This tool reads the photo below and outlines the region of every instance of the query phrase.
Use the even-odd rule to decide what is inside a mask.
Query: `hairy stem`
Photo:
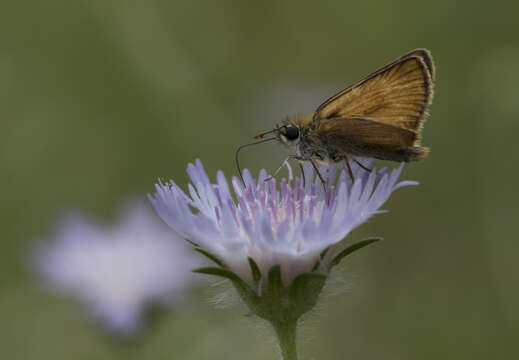
[[[272,323],[276,332],[278,339],[280,347],[283,360],[297,360],[296,338],[296,334],[297,320],[284,320],[286,321]]]

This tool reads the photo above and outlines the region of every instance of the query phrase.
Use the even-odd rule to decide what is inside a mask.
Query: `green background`
[[[436,92],[430,118],[425,125],[423,144],[433,149],[427,160],[406,166],[402,178],[420,181],[420,187],[400,189],[384,207],[391,212],[376,217],[350,235],[352,241],[371,235],[382,235],[386,240],[354,255],[336,271],[334,284],[318,310],[308,318],[300,334],[302,359],[503,359],[517,356],[519,290],[517,283],[518,242],[517,137],[519,130],[519,49],[517,13],[519,6],[497,1],[460,0],[412,1],[188,1],[2,0],[0,9],[0,357],[7,359],[114,359],[118,356],[155,359],[273,359],[277,352],[268,330],[247,317],[243,308],[215,309],[208,300],[214,290],[197,289],[186,307],[173,309],[135,351],[108,342],[81,319],[74,303],[41,291],[28,266],[28,251],[36,239],[51,237],[56,216],[72,208],[110,222],[122,200],[150,193],[157,178],[174,178],[178,184],[186,184],[185,166],[199,156],[211,175],[218,169],[234,175],[233,149],[288,115],[309,111],[338,90],[415,47],[430,48],[437,64]],[[271,143],[245,152],[242,161],[251,169],[275,169],[285,154]]]

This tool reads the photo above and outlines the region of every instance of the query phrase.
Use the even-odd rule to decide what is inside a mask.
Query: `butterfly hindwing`
[[[334,118],[323,120],[316,133],[320,143],[325,144],[325,148],[329,149],[340,158],[344,158],[348,155],[373,157],[378,159],[398,161],[408,161],[419,160],[427,155],[429,149],[420,147],[417,143],[418,135],[415,131],[408,129],[363,118]]]

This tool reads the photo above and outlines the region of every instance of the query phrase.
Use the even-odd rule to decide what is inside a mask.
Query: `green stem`
[[[282,322],[274,322],[273,325],[277,335],[280,347],[283,360],[297,360],[296,335],[297,320],[287,320]]]
[[[110,344],[111,349],[110,350],[112,355],[114,359],[129,360],[136,359],[140,358],[139,352],[141,345],[140,341],[136,340],[126,339],[112,339]]]

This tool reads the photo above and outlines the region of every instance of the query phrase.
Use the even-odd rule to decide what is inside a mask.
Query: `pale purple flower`
[[[233,271],[251,284],[251,274],[247,258],[252,257],[264,275],[273,265],[280,265],[283,282],[287,285],[299,274],[311,271],[318,260],[323,270],[329,270],[336,245],[355,228],[375,214],[382,212],[380,208],[387,200],[393,191],[403,186],[418,184],[410,181],[396,182],[404,165],[402,164],[388,174],[387,169],[367,171],[352,162],[355,183],[344,168],[338,176],[336,166],[323,166],[319,169],[326,182],[326,190],[308,162],[304,167],[304,184],[302,176],[293,177],[289,166],[289,181],[283,178],[278,186],[275,179],[269,179],[266,171],[262,170],[256,180],[246,169],[243,174],[246,187],[237,177],[232,177],[231,188],[222,171],[217,172],[216,184],[211,183],[199,159],[193,164],[189,164],[187,170],[192,183],[188,185],[188,196],[173,182],[156,184],[156,192],[150,199],[161,218],[182,237],[188,239],[220,259]],[[369,168],[373,167],[373,160],[363,160],[363,164]],[[327,254],[322,260],[320,254],[328,248]]]
[[[180,239],[158,220],[153,212],[142,204],[135,203],[127,207],[114,226],[102,226],[80,215],[69,215],[61,222],[52,242],[40,243],[36,250],[36,269],[46,284],[51,286],[54,291],[74,296],[87,305],[90,313],[110,330],[123,335],[133,334],[143,325],[144,313],[149,305],[166,305],[175,300],[182,298],[192,283],[193,277],[190,270],[200,264],[199,258],[185,241]]]

